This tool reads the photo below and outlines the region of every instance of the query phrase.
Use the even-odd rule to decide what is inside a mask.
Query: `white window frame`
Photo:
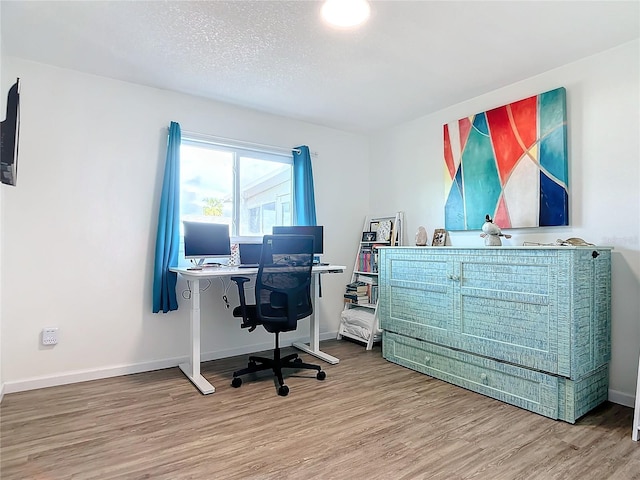
[[[232,188],[233,196],[233,206],[232,213],[231,230],[230,234],[232,243],[255,242],[260,242],[263,236],[257,235],[255,236],[239,235],[240,223],[240,176],[238,173],[241,156],[248,156],[266,161],[272,161],[278,163],[290,165],[290,190],[289,194],[290,202],[289,211],[291,215],[289,225],[293,224],[293,158],[292,153],[284,153],[281,151],[270,151],[266,149],[249,147],[240,142],[236,143],[231,141],[222,143],[192,134],[187,135],[182,134],[181,144],[220,151],[228,152],[233,155],[233,184]],[[280,195],[277,195],[275,199],[276,205],[276,212],[281,208]]]

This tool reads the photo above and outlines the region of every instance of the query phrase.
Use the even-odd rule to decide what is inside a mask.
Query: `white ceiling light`
[[[359,25],[365,22],[368,18],[370,14],[370,6],[366,0],[326,0],[321,11],[323,17],[329,24],[340,27],[351,27]]]

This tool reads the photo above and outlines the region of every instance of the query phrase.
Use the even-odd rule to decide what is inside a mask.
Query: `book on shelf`
[[[373,304],[377,303],[378,299],[378,295],[379,289],[378,285],[372,285],[370,289],[369,296],[369,303]]]
[[[364,284],[356,286],[351,286],[347,285],[346,290],[347,292],[351,293],[364,294],[368,294],[369,290],[369,286],[367,284]]]
[[[359,304],[366,304],[370,303],[369,300],[369,295],[365,294],[366,295],[360,295],[353,293],[345,293],[344,295],[345,301],[349,301],[350,303]]]
[[[373,276],[365,275],[358,275],[358,281],[366,284],[373,285],[377,285],[377,278]]]
[[[367,272],[377,273],[378,269],[378,254],[377,249],[367,248],[369,247],[363,247],[360,251],[358,257],[358,271]]]

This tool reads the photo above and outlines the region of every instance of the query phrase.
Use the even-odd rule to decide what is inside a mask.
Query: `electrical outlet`
[[[49,327],[42,330],[42,345],[54,345],[58,343],[58,327]]]

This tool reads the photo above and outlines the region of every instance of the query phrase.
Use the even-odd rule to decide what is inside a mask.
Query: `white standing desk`
[[[191,338],[190,359],[188,363],[183,363],[178,366],[194,385],[204,394],[214,393],[215,389],[200,373],[201,351],[201,339],[200,332],[201,326],[200,303],[200,281],[215,278],[237,276],[255,276],[259,268],[243,268],[223,266],[221,267],[206,267],[201,270],[190,270],[185,267],[179,267],[169,268],[173,272],[178,273],[191,283],[191,298],[190,321]],[[312,288],[314,292],[312,296],[313,312],[310,318],[310,340],[309,345],[297,341],[293,346],[331,364],[337,364],[339,359],[321,351],[319,347],[319,318],[318,314],[319,284],[317,280],[318,275],[328,273],[342,273],[346,267],[339,265],[319,265],[313,267]]]

